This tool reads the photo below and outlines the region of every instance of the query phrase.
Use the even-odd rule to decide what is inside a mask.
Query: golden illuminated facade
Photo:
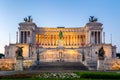
[[[84,27],[75,27],[71,28],[61,27],[52,28],[48,27],[38,27],[35,23],[26,21],[19,24],[19,42],[13,45],[14,44],[10,44],[10,45],[5,47],[5,56],[8,57],[15,57],[15,54],[14,56],[10,56],[16,53],[15,52],[16,48],[15,50],[16,45],[20,45],[24,47],[23,52],[24,59],[31,59],[36,60],[37,58],[37,48],[39,51],[39,58],[41,62],[54,62],[58,61],[73,62],[82,62],[82,56],[84,53],[86,62],[88,61],[88,62],[92,60],[97,60],[97,54],[96,54],[102,45],[104,47],[105,53],[106,58],[114,58],[116,54],[116,47],[109,44],[102,43],[102,38],[103,40],[102,33],[102,29],[103,31],[102,24],[96,21],[95,22],[93,21],[88,22]],[[62,39],[60,39],[59,33],[61,31],[63,35]],[[61,40],[61,42],[59,41]]]
[[[63,39],[62,37],[63,42],[63,46],[66,48],[77,48],[81,47],[82,42],[83,42],[81,38],[82,36],[85,44],[86,44],[86,35],[85,28],[66,28],[60,27],[62,28],[58,27],[60,28],[38,28],[38,30],[36,32],[36,37],[35,35],[36,38],[35,39],[36,43],[39,43],[39,46],[46,48],[57,48],[58,46],[59,41],[58,43],[59,39],[59,32],[62,31],[63,35]]]

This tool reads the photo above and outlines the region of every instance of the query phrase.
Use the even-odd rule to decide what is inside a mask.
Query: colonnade
[[[102,32],[100,31],[92,31],[91,34],[91,42],[95,42],[93,43],[95,44],[101,44],[102,42]],[[92,41],[92,40],[93,40],[94,41]]]
[[[27,43],[28,41],[28,37],[30,37],[30,31],[20,31],[20,43]]]
[[[54,46],[58,46],[58,44],[59,36],[57,35],[42,35],[38,34],[40,35],[36,35],[36,42],[37,42],[41,45],[45,45]],[[81,39],[81,35],[64,35],[62,41],[63,39],[63,45],[66,46],[77,46],[81,45],[81,41],[82,43]],[[84,36],[84,40],[85,42],[85,38]]]

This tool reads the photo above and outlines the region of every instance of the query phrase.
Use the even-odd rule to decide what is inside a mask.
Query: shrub
[[[29,74],[14,74],[10,75],[0,75],[0,79],[6,78],[7,79],[13,79],[16,78],[14,79],[19,78],[30,78],[32,76]]]
[[[107,73],[109,72],[77,72],[75,73],[81,76],[81,78],[94,79],[120,79],[120,74],[111,72]]]

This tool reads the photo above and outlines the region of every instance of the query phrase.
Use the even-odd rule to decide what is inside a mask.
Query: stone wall
[[[30,60],[24,60],[23,62],[24,68],[28,68],[33,65],[34,65],[34,61],[29,59]]]
[[[104,70],[120,70],[120,59],[114,58],[116,59],[105,59],[104,64]],[[14,69],[16,65],[16,60],[14,59],[0,59],[0,71],[9,70],[14,70]],[[24,68],[28,68],[33,65],[34,65],[34,61],[32,59],[28,59],[23,61],[23,66]],[[92,63],[92,62],[91,61],[91,63]],[[94,62],[93,61],[93,63],[94,63]]]
[[[111,61],[111,70],[120,70],[120,59],[115,59]]]
[[[114,58],[116,59],[106,59],[104,63],[104,66],[105,70],[120,70],[120,59]]]
[[[15,64],[15,60],[13,59],[0,59],[0,70],[13,70],[14,64]]]
[[[0,59],[0,71],[13,70],[15,69],[16,64],[16,60],[14,59]],[[28,68],[34,64],[34,61],[29,59],[30,60],[24,60],[23,62],[23,66],[24,68]]]

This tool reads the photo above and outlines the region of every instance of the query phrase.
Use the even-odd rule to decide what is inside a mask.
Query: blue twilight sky
[[[72,27],[81,27],[85,25],[88,21],[89,16],[94,16],[98,18],[98,22],[104,23],[103,24],[103,31],[105,32],[106,36],[106,43],[111,43],[111,36],[110,36],[112,33],[112,44],[118,46],[117,51],[120,52],[120,11],[120,0],[0,0],[0,53],[4,53],[4,46],[9,44],[9,41],[12,43],[15,43],[16,41],[16,31],[18,31],[18,23],[23,21],[23,18],[29,15],[31,15],[33,19],[33,20],[38,26],[47,27],[55,27],[59,26]],[[9,35],[10,35],[10,39],[9,39]]]

